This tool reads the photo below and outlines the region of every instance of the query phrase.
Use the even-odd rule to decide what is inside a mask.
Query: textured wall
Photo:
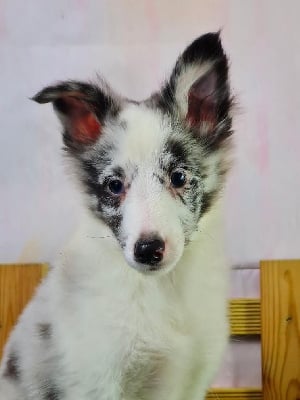
[[[300,177],[300,123],[297,117],[300,107],[299,85],[300,81],[300,30],[298,20],[300,13],[300,1],[185,0],[151,0],[69,1],[65,0],[39,1],[0,0],[0,202],[0,262],[19,261],[51,261],[61,242],[71,230],[78,210],[73,195],[73,189],[65,175],[59,151],[61,144],[59,126],[50,106],[38,106],[27,99],[39,89],[54,81],[67,78],[92,79],[98,71],[105,76],[117,90],[130,97],[143,98],[159,85],[170,70],[179,52],[192,40],[200,34],[222,28],[223,43],[231,59],[232,82],[240,104],[240,114],[236,122],[236,165],[226,194],[227,236],[228,252],[233,266],[256,266],[261,258],[286,258],[299,257],[300,239],[299,231]],[[219,379],[231,385],[258,382],[259,368],[242,383],[240,361],[260,353],[245,349],[241,358],[238,344],[226,358],[228,364],[235,364],[236,368],[222,373]],[[238,274],[233,278],[233,291],[241,294],[258,289],[256,276],[250,289],[249,283],[254,275],[252,271]]]

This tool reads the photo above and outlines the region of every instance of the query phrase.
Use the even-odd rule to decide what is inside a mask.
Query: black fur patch
[[[118,211],[121,203],[120,197],[114,195],[108,190],[109,177],[106,177],[103,182],[99,183],[99,177],[106,166],[111,164],[110,153],[113,149],[110,147],[106,146],[106,148],[102,148],[101,151],[96,153],[95,157],[89,160],[81,160],[82,167],[85,173],[82,180],[88,194],[96,196],[97,200],[97,205],[96,209],[92,208],[90,209],[109,226],[117,238],[119,237],[119,232],[122,218]],[[120,178],[124,178],[124,172],[122,168],[115,168],[112,172],[112,176]],[[116,210],[115,211],[114,215],[106,215],[106,207]]]
[[[190,184],[190,191],[189,189],[190,194],[188,202],[189,208],[199,219],[201,195],[202,191],[201,185],[199,179],[198,179],[194,177],[194,178],[191,179]]]
[[[171,154],[174,161],[174,165],[170,165],[172,169],[177,166],[181,165],[182,166],[186,164],[188,155],[185,147],[181,141],[173,139],[169,139],[166,143],[166,146],[165,151]]]
[[[116,215],[116,216],[108,218],[105,221],[109,226],[115,235],[116,237],[120,239],[119,237],[120,229],[122,221],[122,216],[120,215]],[[124,244],[124,243],[120,243],[122,247]]]
[[[189,136],[189,133],[183,132],[181,138],[177,137],[171,137],[167,140],[164,151],[162,155],[160,163],[163,171],[167,172],[169,178],[171,173],[176,168],[182,168],[187,171],[188,175],[192,176],[187,185],[181,192],[176,193],[176,196],[194,215],[196,223],[200,216],[201,201],[203,190],[201,182],[202,175],[205,171],[205,167],[201,164],[202,148],[198,140]]]
[[[203,215],[208,212],[216,199],[218,195],[219,191],[217,190],[213,190],[213,191],[205,193],[204,194],[202,200],[201,210],[201,214]]]
[[[59,390],[57,386],[50,384],[48,384],[46,388],[45,390],[44,388],[43,400],[61,400],[62,398],[62,394],[61,390]]]
[[[50,339],[52,335],[52,331],[51,326],[49,323],[39,323],[37,326],[39,336],[43,339],[48,340]]]
[[[8,358],[5,371],[4,372],[3,376],[14,380],[19,380],[20,377],[19,360],[16,354],[17,353],[11,353]]]
[[[85,177],[83,178],[83,182],[86,188],[88,194],[96,195],[98,200],[98,205],[97,210],[102,213],[103,210],[103,206],[108,206],[113,208],[118,209],[120,202],[120,198],[111,194],[107,187],[108,182],[106,178],[101,184],[99,181],[100,170],[101,172],[111,161],[107,153],[106,152],[106,156],[101,157],[101,154],[98,154],[97,160],[82,160],[82,166],[85,173]],[[117,177],[121,177],[125,174],[123,172],[120,168],[113,172]]]

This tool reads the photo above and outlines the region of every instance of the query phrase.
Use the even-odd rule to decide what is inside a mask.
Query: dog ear
[[[97,86],[80,82],[71,81],[62,82],[55,86],[50,86],[45,88],[35,95],[32,99],[40,104],[45,103],[52,102],[55,110],[64,127],[64,141],[66,145],[74,150],[79,150],[84,146],[94,143],[101,134],[105,118],[109,115],[115,115],[118,111],[118,102],[110,93],[106,85],[105,90],[101,89]]]
[[[220,122],[224,122],[228,116],[230,110],[231,102],[230,92],[228,80],[228,60],[223,50],[220,38],[219,33],[209,33],[198,38],[188,47],[178,59],[174,69],[169,80],[162,90],[161,95],[161,99],[163,106],[176,111],[180,118],[199,135],[205,136],[214,132]]]

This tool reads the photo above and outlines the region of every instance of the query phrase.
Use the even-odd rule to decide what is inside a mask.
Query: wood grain
[[[37,286],[47,271],[47,264],[0,264],[0,358],[1,360],[3,347],[12,328],[15,324],[20,314],[27,303],[32,296]]]
[[[261,389],[255,388],[235,388],[221,389],[215,388],[217,389],[211,389],[208,393],[206,397],[206,400],[227,400],[231,399],[238,400],[262,400],[263,398]]]
[[[262,320],[262,358],[263,390],[264,400],[300,400],[300,260],[288,260],[284,261],[261,261],[261,298]]]
[[[245,298],[239,298],[230,300],[229,305],[229,318],[231,331],[231,335],[259,335],[261,332],[261,312],[260,301],[259,299]]]

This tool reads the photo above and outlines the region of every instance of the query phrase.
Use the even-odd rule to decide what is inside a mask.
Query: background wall
[[[31,261],[51,261],[62,241],[73,228],[78,210],[73,194],[73,188],[65,174],[60,152],[61,142],[58,123],[49,105],[39,106],[28,99],[45,85],[66,78],[85,79],[94,78],[99,71],[120,93],[140,100],[157,88],[171,69],[178,55],[191,40],[203,33],[222,29],[222,40],[231,60],[231,80],[240,104],[240,114],[236,121],[236,163],[226,194],[227,238],[228,255],[234,267],[256,268],[261,258],[299,258],[300,240],[299,229],[300,177],[300,123],[297,117],[300,107],[299,85],[300,81],[300,30],[299,25],[300,5],[299,1],[252,0],[187,0],[183,2],[178,0],[94,0],[53,0],[49,2],[37,0],[0,0],[0,236],[0,262]],[[251,343],[241,351],[238,343],[232,346],[225,358],[225,367],[220,373],[218,383],[230,385],[259,384],[259,347]],[[233,273],[233,294],[258,295],[258,272],[252,269]],[[245,369],[251,358],[257,367]]]

